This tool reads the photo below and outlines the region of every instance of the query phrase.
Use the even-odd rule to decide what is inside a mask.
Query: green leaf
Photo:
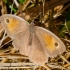
[[[64,37],[65,33],[66,30],[67,32],[67,29],[70,30],[70,21],[68,21],[66,22],[66,26],[64,25],[63,27],[62,25],[59,33],[61,37]]]
[[[4,0],[4,1],[7,5],[11,5],[10,4],[8,0]]]
[[[9,1],[5,0],[3,1],[6,3]]]
[[[16,10],[12,5],[9,5],[9,7],[15,14],[17,12],[17,8]]]
[[[68,30],[66,29],[70,30],[70,8],[67,13],[65,18],[66,20],[66,26],[65,25],[61,26],[60,27],[60,32],[59,33],[61,37],[64,37],[66,33],[64,32]],[[67,28],[65,27],[67,26]],[[64,24],[65,24],[65,23],[64,22]]]
[[[22,4],[26,1],[24,0],[17,0],[21,3],[19,4]]]

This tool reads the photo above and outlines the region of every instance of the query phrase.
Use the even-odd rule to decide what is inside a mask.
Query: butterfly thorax
[[[29,45],[32,45],[33,34],[35,33],[35,28],[34,24],[30,24],[29,27],[30,36],[29,39]]]
[[[29,29],[30,33],[34,33],[35,32],[35,28],[34,24],[30,24],[29,27]]]

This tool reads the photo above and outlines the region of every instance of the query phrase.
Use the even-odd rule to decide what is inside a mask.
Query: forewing
[[[59,54],[60,54],[64,52],[66,48],[65,47],[65,46],[61,40],[54,34],[48,30],[44,28],[40,27],[38,27],[36,26],[35,32],[39,40],[44,48],[45,48],[46,52],[49,56],[50,57],[56,57],[58,53]]]
[[[29,24],[22,18],[15,15],[9,14],[4,14],[6,15],[2,15],[0,18],[0,21],[7,33],[9,37],[13,38],[20,32],[24,31],[28,28]]]

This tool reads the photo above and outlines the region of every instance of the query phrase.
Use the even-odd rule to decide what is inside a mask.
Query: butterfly
[[[6,15],[2,15],[0,18],[0,22],[6,31],[8,36],[13,39],[13,42],[12,43],[15,49],[20,51],[19,52],[19,53],[25,55],[29,57],[27,58],[31,59],[29,60],[36,64],[40,65],[45,63],[48,62],[49,57],[52,58],[56,57],[58,54],[62,54],[66,49],[64,44],[63,43],[55,34],[48,30],[42,27],[36,26],[35,26],[32,24],[30,24],[22,18],[18,16],[10,14],[4,14]]]

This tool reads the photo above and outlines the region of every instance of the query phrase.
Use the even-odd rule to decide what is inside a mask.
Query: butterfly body
[[[28,22],[27,22],[23,19],[19,17],[14,15],[13,15],[8,14],[4,15],[0,17],[0,21],[7,33],[9,37],[10,37],[14,40],[13,41],[12,43],[14,47],[17,51],[18,49],[21,55],[22,54],[28,56],[30,60],[31,61],[36,64],[40,65],[45,63],[48,62],[48,58],[51,57],[51,58],[55,57],[59,54],[63,53],[65,50],[66,49],[65,46],[61,40],[54,34],[48,30],[42,27],[36,26],[35,26],[32,24],[28,24]]]

